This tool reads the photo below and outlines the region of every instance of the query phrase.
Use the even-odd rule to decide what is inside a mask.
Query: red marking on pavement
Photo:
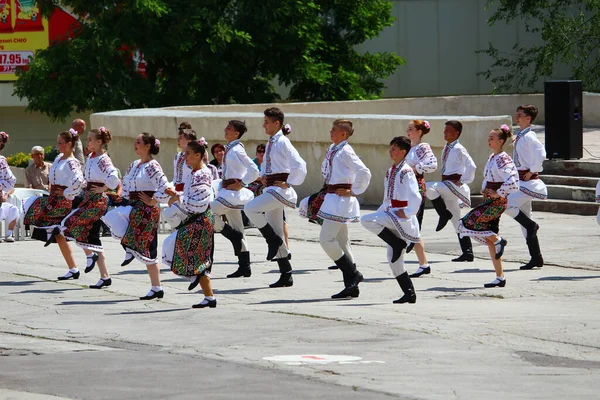
[[[304,358],[316,360],[325,360],[327,359],[315,356],[303,356],[300,358]]]

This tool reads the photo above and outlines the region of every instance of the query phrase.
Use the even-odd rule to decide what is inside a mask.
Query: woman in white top
[[[160,141],[149,133],[142,133],[135,139],[134,150],[140,158],[132,163],[122,181],[123,197],[129,200],[128,204],[116,208],[108,212],[102,219],[110,228],[112,236],[120,240],[127,254],[121,266],[127,265],[135,258],[146,264],[152,286],[146,296],[140,297],[141,300],[148,300],[156,298],[161,298],[165,295],[160,282],[160,272],[157,257],[157,234],[160,215],[159,202],[167,203],[169,197],[165,193],[168,182],[159,163],[152,156],[158,154]]]
[[[493,151],[485,167],[481,193],[483,194],[484,202],[469,212],[459,223],[459,233],[461,237],[469,236],[488,246],[489,251],[496,273],[496,279],[484,285],[486,287],[504,287],[506,283],[503,272],[501,257],[507,243],[505,239],[498,235],[500,217],[507,207],[507,196],[519,190],[519,178],[517,169],[511,157],[503,150],[503,146],[511,135],[510,128],[506,125],[502,125],[500,129],[494,129],[489,133],[488,144]]]
[[[407,164],[412,168],[415,173],[419,187],[419,192],[423,198],[416,216],[419,224],[419,230],[422,230],[422,223],[424,212],[424,207],[426,196],[426,186],[424,174],[434,172],[437,168],[437,159],[428,143],[423,143],[422,139],[425,134],[429,133],[431,127],[428,121],[424,120],[412,120],[407,127],[407,135],[411,142],[411,148],[406,158]],[[406,252],[409,253],[414,246],[416,252],[419,264],[418,269],[409,277],[414,278],[431,272],[425,253],[422,236],[417,244],[409,243]]]
[[[65,275],[58,278],[59,280],[78,279],[80,274],[72,255],[71,250],[65,238],[61,233],[59,228],[63,220],[72,211],[72,201],[81,191],[85,182],[79,161],[73,155],[74,144],[78,138],[77,132],[72,128],[70,131],[59,133],[57,140],[57,147],[60,153],[56,158],[50,169],[49,175],[50,189],[50,197],[30,197],[23,203],[24,219],[24,224],[40,228],[44,228],[47,232],[46,247],[55,239],[70,270]]]
[[[16,182],[16,178],[13,174],[4,156],[0,156],[0,222],[6,220],[7,227],[5,239],[6,242],[14,242],[13,231],[14,228],[20,215],[19,208],[16,206],[7,202],[8,195],[14,190],[14,186]],[[0,134],[0,152],[4,149],[10,135],[3,131]]]
[[[187,290],[192,290],[200,283],[205,297],[200,303],[193,306],[193,308],[215,308],[217,304],[211,285],[210,276],[213,260],[214,233],[213,226],[213,218],[210,205],[214,197],[212,187],[212,175],[209,169],[201,162],[206,151],[203,139],[199,141],[191,141],[185,150],[186,163],[192,168],[182,194],[170,188],[165,191],[171,197],[169,203],[185,212],[185,219],[178,228],[164,240],[162,248],[163,252],[162,260],[165,265],[169,266],[174,273],[192,280]]]
[[[89,288],[99,289],[106,286],[110,286],[112,282],[108,273],[102,244],[100,239],[101,217],[106,213],[108,206],[108,198],[105,191],[117,189],[120,183],[117,170],[114,166],[109,156],[105,153],[104,148],[111,140],[111,133],[107,128],[101,127],[97,129],[93,129],[89,132],[87,140],[87,149],[91,151],[84,169],[84,175],[87,185],[83,192],[83,198],[77,209],[73,210],[62,223],[61,232],[66,238],[74,240],[77,245],[82,248],[86,254],[87,262],[85,273],[90,272],[98,261],[100,273],[100,280],[94,285]]]

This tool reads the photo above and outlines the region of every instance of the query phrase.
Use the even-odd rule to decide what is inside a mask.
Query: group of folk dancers
[[[111,139],[111,132],[105,127],[90,130],[87,137],[88,158],[83,169],[72,153],[79,134],[75,129],[60,133],[57,139],[58,155],[50,170],[50,194],[46,197],[32,197],[23,201],[23,223],[43,229],[45,245],[57,243],[69,269],[59,280],[78,279],[80,275],[69,242],[73,241],[87,254],[86,274],[98,265],[101,279],[91,288],[99,289],[112,285],[100,237],[101,222],[109,226],[111,235],[119,240],[125,251],[124,266],[137,259],[146,265],[151,283],[150,291],[141,300],[164,297],[158,262],[158,228],[161,211],[158,203],[168,203],[165,212],[175,229],[162,243],[162,262],[176,274],[190,280],[189,291],[200,285],[205,298],[193,308],[217,307],[210,279],[214,250],[214,233],[220,233],[229,240],[238,259],[238,268],[228,278],[251,277],[250,254],[244,231],[242,211],[263,236],[268,246],[267,260],[277,262],[281,276],[270,288],[293,286],[291,256],[284,236],[286,208],[295,209],[298,200],[294,187],[303,184],[307,173],[306,164],[288,138],[292,128],[284,122],[284,114],[278,107],[265,109],[263,127],[269,137],[260,169],[248,156],[240,140],[247,130],[243,121],[231,120],[224,129],[226,144],[221,181],[207,162],[207,141],[198,138],[188,123],[181,123],[177,144],[183,150],[174,157],[174,180],[170,184],[159,163],[152,157],[160,151],[160,141],[149,133],[140,133],[135,140],[134,149],[139,159],[131,163],[122,181],[105,150]],[[537,235],[538,226],[531,218],[531,200],[547,198],[547,189],[539,177],[546,152],[530,127],[538,112],[532,105],[517,107],[516,122],[520,129],[515,139],[512,159],[503,149],[511,137],[511,128],[505,125],[489,133],[488,144],[492,152],[484,169],[482,186],[483,202],[461,218],[461,207],[470,205],[470,183],[474,180],[476,167],[466,148],[459,141],[463,124],[453,120],[445,123],[440,182],[425,182],[424,175],[438,169],[438,162],[429,145],[422,140],[431,128],[426,120],[413,120],[408,125],[405,136],[393,137],[388,148],[392,166],[386,173],[383,201],[377,212],[361,216],[357,196],[365,192],[371,180],[371,173],[348,142],[354,133],[352,121],[341,119],[334,121],[330,133],[331,142],[321,167],[324,183],[320,191],[302,200],[299,209],[300,215],[321,225],[320,245],[343,275],[343,289],[331,298],[354,298],[359,296],[359,285],[364,277],[357,269],[350,243],[348,223],[359,222],[387,244],[387,260],[404,295],[393,303],[416,303],[416,295],[411,279],[431,273],[420,232],[423,219],[425,198],[429,198],[440,218],[435,231],[441,231],[450,220],[457,234],[462,253],[454,262],[473,262],[471,237],[487,245],[497,276],[484,287],[504,287],[506,283],[501,260],[507,241],[499,235],[499,220],[504,211],[522,225],[531,258],[521,269],[530,269],[544,266]],[[9,192],[17,181],[0,155],[0,189]],[[404,255],[414,249],[419,262],[419,268],[409,276],[404,264]],[[4,148],[9,135],[0,133],[0,151]],[[109,201],[114,207],[107,212]]]

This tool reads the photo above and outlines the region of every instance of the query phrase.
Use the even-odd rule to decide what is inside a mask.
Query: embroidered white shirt
[[[337,145],[331,144],[322,163],[322,174],[326,184],[352,184],[352,194],[359,195],[366,191],[370,182],[371,176],[371,172],[360,159],[356,154],[351,146],[345,141]]]
[[[180,152],[175,155],[174,161],[174,169],[173,184],[175,185],[183,183],[187,183],[189,181],[189,177],[192,171],[191,167],[188,166],[185,160],[185,152]]]
[[[0,192],[7,192],[13,189],[16,182],[16,178],[12,172],[4,156],[0,156]]]
[[[515,138],[513,154],[514,165],[520,170],[528,170],[534,173],[540,173],[543,169],[543,162],[546,158],[546,151],[544,147],[530,127],[528,127],[519,132]]]
[[[84,177],[87,182],[91,182],[104,183],[109,189],[113,190],[117,188],[120,182],[117,170],[112,163],[111,159],[107,154],[103,154],[97,157],[92,157],[92,154],[89,154],[87,163],[85,165]]]
[[[205,212],[214,198],[212,186],[212,172],[207,168],[205,167],[196,171],[191,171],[187,181],[185,183],[183,194],[180,195],[178,205],[183,211],[189,214],[196,214]]]
[[[259,171],[257,166],[248,156],[243,145],[238,139],[227,144],[224,157],[223,158],[223,179],[238,179],[247,185],[255,181],[259,176]]]
[[[437,159],[430,146],[428,143],[421,143],[415,146],[412,146],[406,158],[407,163],[419,174],[430,173],[434,172],[437,168]]]
[[[122,181],[123,190],[122,197],[129,198],[129,192],[140,191],[155,191],[153,198],[162,203],[168,202],[169,197],[164,192],[168,183],[167,179],[158,161],[153,159],[145,163],[140,163],[140,160],[137,160],[132,163]]]
[[[453,142],[445,145],[442,154],[442,175],[450,175],[457,174],[462,175],[461,182],[468,184],[472,182],[475,178],[476,166],[473,160],[467,151],[465,147],[460,144],[458,139]]]
[[[517,170],[510,156],[506,152],[502,152],[497,155],[492,154],[486,163],[482,185],[482,192],[486,187],[487,182],[503,182],[502,186],[496,190],[500,196],[506,198],[510,194],[519,191],[519,178]]]
[[[404,210],[407,217],[417,214],[422,198],[419,192],[419,188],[415,174],[412,169],[404,159],[397,165],[392,166],[387,172],[385,177],[384,192],[384,200],[383,205],[391,211]],[[391,200],[407,201],[407,207],[391,207]]]
[[[289,139],[280,131],[271,137],[267,143],[264,159],[261,165],[260,176],[284,173],[289,173],[287,183],[291,185],[302,185],[307,174],[306,163],[300,156],[298,152],[291,143]]]
[[[77,159],[73,157],[63,159],[63,154],[61,153],[56,158],[50,169],[49,176],[50,185],[65,186],[64,195],[67,199],[72,200],[80,193],[85,183],[83,173],[81,169],[81,165]]]

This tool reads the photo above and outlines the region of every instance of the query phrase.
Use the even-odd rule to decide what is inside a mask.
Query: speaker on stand
[[[579,159],[583,158],[583,122],[582,118],[583,112],[583,97],[582,82],[578,80],[555,80],[545,82],[545,146],[548,159]]]

